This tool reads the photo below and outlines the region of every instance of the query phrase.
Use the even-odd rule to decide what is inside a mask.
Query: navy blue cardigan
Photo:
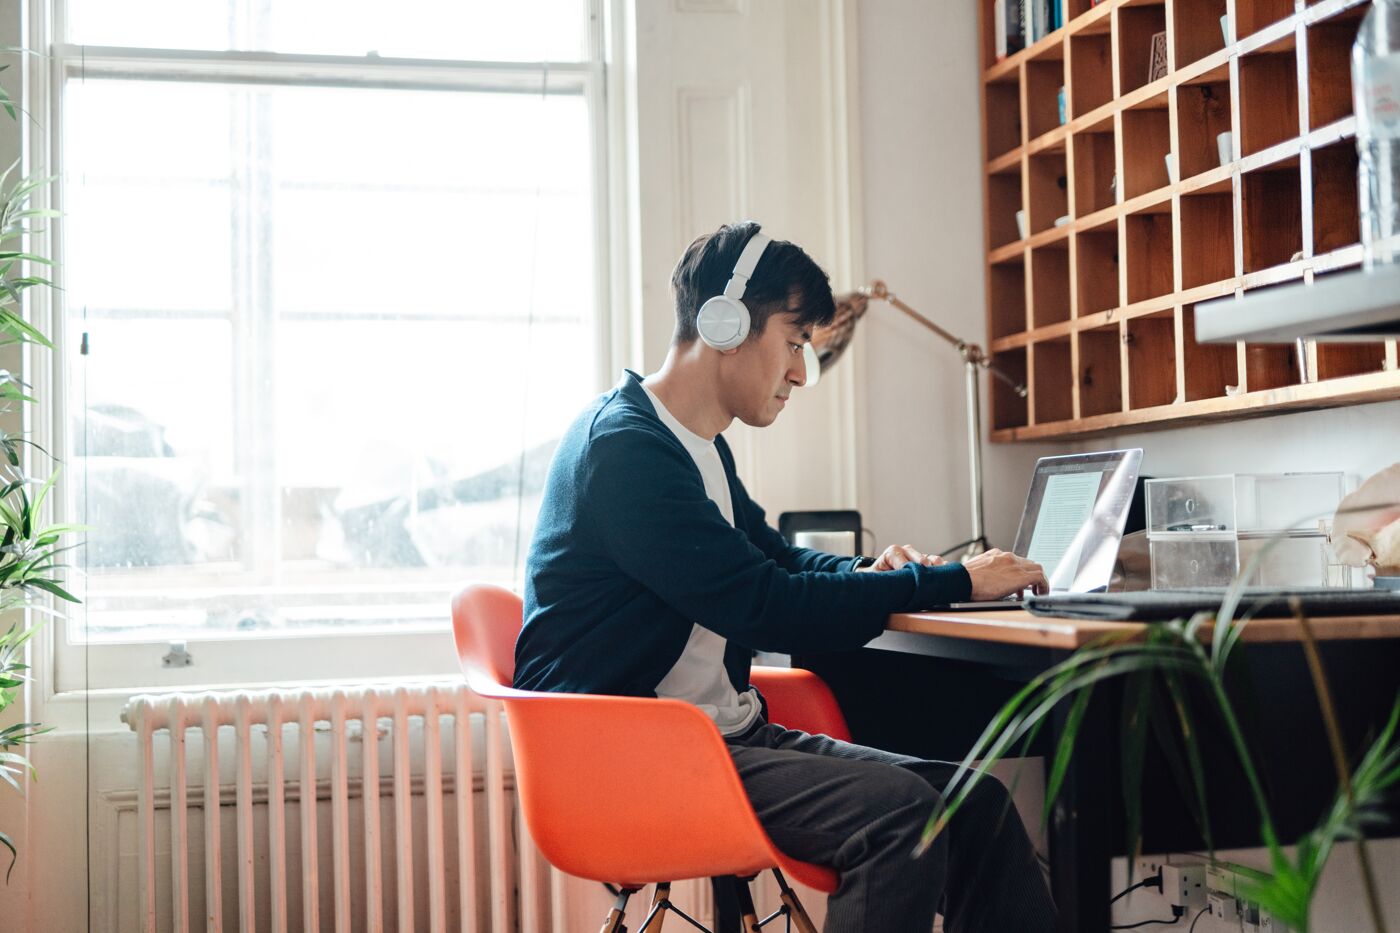
[[[731,526],[707,494],[693,458],[657,416],[638,376],[628,371],[616,388],[600,397],[569,427],[553,457],[528,557],[523,629],[516,645],[516,687],[537,690],[650,697],[681,655],[694,623],[728,638],[725,667],[736,690],[747,690],[751,651],[822,652],[856,648],[881,633],[889,614],[968,598],[972,586],[966,570],[956,563],[929,568],[911,564],[893,572],[853,573],[851,559],[792,546],[765,522],[763,510],[750,499],[737,476],[733,457],[722,436],[715,441],[729,482],[735,523]]]

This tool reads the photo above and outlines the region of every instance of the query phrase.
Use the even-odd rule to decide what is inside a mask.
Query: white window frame
[[[628,164],[634,157],[634,136],[625,130],[629,105],[621,90],[619,51],[627,25],[620,0],[586,0],[588,57],[584,62],[528,63],[422,61],[372,57],[121,49],[53,43],[62,33],[63,0],[28,0],[26,5],[28,48],[50,49],[53,57],[27,64],[26,98],[29,110],[44,117],[28,129],[28,172],[62,177],[62,81],[79,68],[106,77],[158,74],[245,82],[272,74],[281,85],[419,88],[536,93],[580,93],[588,103],[592,133],[594,210],[596,378],[599,391],[614,381],[618,366],[631,357],[635,290],[620,286],[631,267]],[[68,639],[64,621],[46,625],[36,649],[47,673],[45,699],[58,702],[102,695],[114,703],[130,693],[223,685],[356,682],[455,675],[458,666],[451,642],[448,605],[442,605],[442,624],[434,628],[308,636],[261,634],[189,642],[190,667],[163,667],[170,642],[88,644]],[[61,294],[51,292],[32,301],[31,316],[55,343],[55,351],[28,351],[24,365],[42,402],[26,411],[27,431],[62,461],[69,404],[64,364],[77,358],[79,334],[70,332]],[[68,488],[60,485],[51,499],[53,514],[73,519]],[[52,251],[62,281],[61,244],[40,235],[34,246]],[[39,199],[62,211],[63,185],[57,181]],[[42,455],[29,465],[32,471],[48,468]]]

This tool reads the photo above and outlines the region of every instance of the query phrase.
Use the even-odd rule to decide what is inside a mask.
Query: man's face
[[[721,365],[723,400],[731,413],[749,426],[764,427],[772,424],[787,402],[792,389],[803,385],[807,379],[803,347],[812,335],[797,324],[798,314],[794,312],[780,312],[770,316],[762,333],[745,341],[740,347],[723,357]]]

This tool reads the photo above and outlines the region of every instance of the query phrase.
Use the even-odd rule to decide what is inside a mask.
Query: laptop
[[[1016,555],[1034,560],[1044,567],[1051,594],[1103,592],[1110,581],[1139,472],[1142,448],[1040,458],[1037,462],[1012,550]],[[935,611],[976,611],[1014,608],[1022,603],[1023,595],[1017,593],[1005,599],[956,603],[929,608]]]

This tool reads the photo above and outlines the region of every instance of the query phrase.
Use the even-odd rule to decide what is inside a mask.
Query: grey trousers
[[[922,830],[957,766],[950,763],[916,759],[763,723],[743,735],[725,737],[736,768],[761,824],[780,850],[795,858],[834,868],[840,875],[840,887],[829,899],[825,933],[931,933],[935,913],[941,908],[947,933],[1049,933],[1055,928],[1055,909],[1029,837],[1002,784],[987,775],[945,830],[918,859],[913,854]]]

